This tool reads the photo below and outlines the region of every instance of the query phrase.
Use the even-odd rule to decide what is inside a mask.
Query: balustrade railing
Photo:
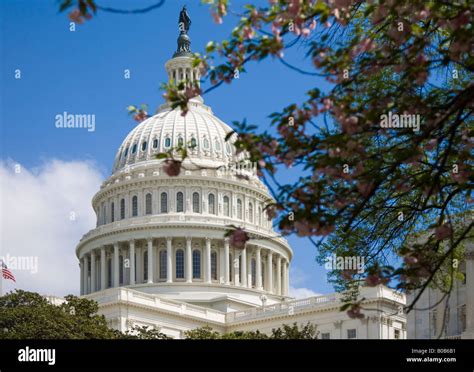
[[[275,304],[251,309],[243,311],[231,312],[226,315],[228,322],[239,321],[276,315],[289,312],[290,310],[294,310],[298,311],[314,307],[318,307],[330,303],[336,302],[338,299],[335,294],[331,294],[331,295],[314,297]]]

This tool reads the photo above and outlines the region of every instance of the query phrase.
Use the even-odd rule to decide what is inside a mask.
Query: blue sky
[[[58,13],[58,3],[53,0],[7,0],[0,3],[1,51],[0,104],[1,137],[0,156],[2,161],[13,160],[28,169],[34,169],[50,159],[93,162],[104,178],[110,174],[116,150],[126,135],[136,124],[127,114],[125,108],[131,104],[148,103],[153,112],[163,101],[159,87],[166,79],[164,65],[176,49],[178,15],[182,5],[186,4],[192,20],[190,34],[193,52],[201,52],[209,39],[218,41],[228,36],[238,19],[232,16],[225,18],[222,26],[213,23],[208,7],[197,1],[168,0],[161,8],[145,14],[125,15],[100,12],[92,20],[77,26],[75,32],[70,31],[66,13]],[[321,79],[301,75],[270,59],[265,63],[248,65],[248,74],[243,74],[231,84],[220,87],[204,97],[206,104],[210,105],[217,116],[227,123],[245,118],[263,130],[269,126],[268,115],[293,102],[304,100],[304,93],[312,87],[326,85]],[[295,253],[292,264],[291,283],[294,287],[308,288],[316,292],[330,292],[333,288],[327,284],[325,268],[319,268],[315,261],[315,249],[306,238],[289,237],[289,241]],[[72,113],[96,114],[96,129],[93,133],[82,129],[59,129],[55,127],[55,116],[65,111]],[[126,9],[141,8],[154,4],[156,0],[97,0],[100,5]],[[301,49],[296,46],[284,54],[288,61],[302,68],[310,66]],[[131,79],[127,80],[122,77],[125,69],[131,70]],[[232,6],[236,11],[244,1],[234,1]],[[21,79],[14,79],[16,69],[21,69]],[[74,246],[64,247],[74,256]],[[287,179],[293,176],[291,172],[282,176]]]

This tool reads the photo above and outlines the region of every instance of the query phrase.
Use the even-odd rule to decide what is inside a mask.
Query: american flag
[[[8,268],[6,264],[2,261],[1,262],[1,268],[2,274],[4,279],[9,279],[15,282],[16,283],[15,277],[14,276],[10,270]]]

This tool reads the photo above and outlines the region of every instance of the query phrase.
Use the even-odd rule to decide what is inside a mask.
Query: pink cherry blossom
[[[443,240],[451,236],[452,234],[452,229],[450,225],[448,224],[443,224],[445,225],[438,226],[435,230],[435,238],[438,240]]]
[[[347,314],[350,318],[355,319],[361,319],[365,317],[364,314],[361,313],[361,307],[358,305],[353,305],[347,312]]]
[[[229,234],[230,240],[230,245],[235,248],[239,249],[243,249],[245,246],[246,242],[250,239],[247,233],[241,228],[238,228],[231,232],[230,236]]]
[[[163,170],[168,176],[173,177],[177,176],[179,175],[181,170],[182,162],[177,160],[171,159],[166,159],[163,166]]]
[[[82,24],[84,21],[82,18],[82,14],[79,9],[73,9],[68,15],[70,19],[70,20],[78,24]]]

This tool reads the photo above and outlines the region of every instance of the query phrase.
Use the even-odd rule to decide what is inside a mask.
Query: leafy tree
[[[134,326],[131,330],[126,332],[124,336],[125,338],[140,339],[144,340],[159,339],[172,339],[166,335],[158,330],[157,329],[145,326]]]
[[[334,1],[274,0],[267,6],[247,5],[238,24],[226,41],[208,43],[205,55],[198,55],[195,61],[212,85],[204,93],[224,83],[232,83],[235,71],[243,72],[252,61],[261,61],[272,57],[303,74],[325,77],[333,86],[325,92],[316,86],[308,92],[306,101],[294,103],[270,115],[272,129],[258,133],[256,125],[234,122],[238,138],[235,142],[237,149],[258,165],[260,173],[272,192],[276,203],[267,206],[267,214],[276,216],[279,229],[284,234],[307,236],[322,253],[337,252],[344,256],[351,254],[369,256],[363,278],[367,285],[389,284],[401,290],[424,289],[438,277],[446,283],[454,258],[462,256],[463,244],[472,239],[472,220],[467,214],[472,203],[473,174],[472,167],[474,88],[473,82],[474,61],[470,40],[474,38],[472,1],[381,1],[366,2],[345,0]],[[305,71],[289,64],[283,57],[284,50],[296,44],[313,63],[314,71]],[[167,96],[174,107],[184,108],[189,100],[187,94],[178,94],[181,88],[168,83]],[[349,271],[337,271],[341,291],[351,289],[361,280]],[[220,22],[227,12],[227,1],[208,1]],[[302,174],[296,182],[282,183],[278,176],[286,168]],[[348,312],[350,316],[359,317],[358,302]],[[425,237],[414,242],[415,235]]]
[[[272,333],[269,335],[264,334],[259,331],[238,331],[222,334],[222,335],[215,331],[211,327],[206,326],[185,332],[185,337],[188,339],[317,339],[318,333],[315,326],[309,323],[300,327],[295,323],[292,325],[284,325],[280,328],[272,329]]]
[[[57,306],[50,303],[47,299],[36,293],[19,290],[14,291],[0,298],[0,339],[113,339],[122,337],[121,333],[108,327],[104,316],[97,314],[98,306],[96,302],[90,300],[69,295],[64,298],[69,302]]]
[[[185,338],[190,339],[218,339],[220,338],[220,334],[216,331],[215,331],[209,326],[205,326],[190,331],[186,331],[185,334]]]

